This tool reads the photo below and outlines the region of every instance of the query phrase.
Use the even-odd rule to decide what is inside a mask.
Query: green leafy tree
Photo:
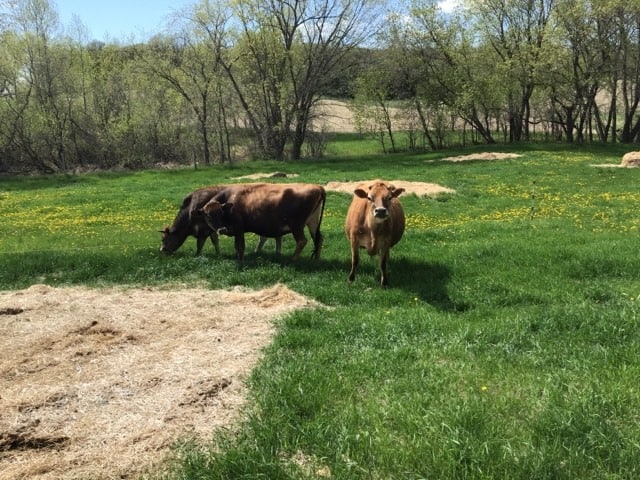
[[[478,48],[474,29],[470,28],[461,14],[446,14],[439,10],[437,6],[430,2],[415,4],[412,10],[414,41],[427,68],[428,80],[438,86],[429,89],[440,92],[441,102],[466,124],[470,125],[483,141],[490,144],[495,142],[491,128],[500,106],[495,100],[495,86],[494,69],[489,69],[486,65],[495,65],[495,61],[488,54],[488,50]]]
[[[613,18],[613,25],[612,30],[616,33],[613,42],[613,56],[611,60],[616,69],[611,77],[610,84],[611,91],[616,93],[613,97],[613,105],[617,105],[619,84],[619,96],[621,97],[623,122],[620,131],[620,141],[625,142],[640,142],[640,119],[637,114],[640,103],[640,3],[636,1],[613,0],[603,4],[603,10]]]
[[[12,112],[20,114],[20,118],[14,119],[22,126],[18,136],[14,138],[24,150],[33,166],[47,170],[67,170],[70,164],[69,153],[69,137],[72,124],[71,119],[75,96],[74,85],[69,71],[70,57],[69,52],[62,48],[58,48],[53,40],[59,29],[57,14],[47,0],[20,0],[14,3],[11,13],[11,27],[21,39],[19,43],[24,52],[13,57],[16,61],[19,57],[23,65],[17,65],[20,77],[16,83],[15,94],[17,106]]]
[[[539,69],[541,52],[544,44],[549,22],[553,12],[555,0],[471,0],[469,14],[473,17],[481,36],[483,44],[490,46],[497,57],[496,67],[500,73],[500,78],[495,78],[504,89],[506,100],[506,111],[510,141],[518,141],[529,138],[529,120],[531,116],[530,100],[537,83],[536,73]]]
[[[560,124],[566,140],[570,142],[585,142],[585,133],[594,108],[598,92],[604,79],[604,66],[599,44],[597,17],[589,0],[562,0],[557,3],[556,14],[556,40],[547,46],[546,58],[547,85],[553,108],[554,120]]]
[[[349,61],[354,50],[369,38],[381,20],[378,5],[370,0],[298,0],[291,2],[276,0],[263,1],[242,0],[231,4],[239,27],[234,29],[233,48],[228,49],[222,59],[222,64],[241,104],[248,124],[255,135],[257,150],[262,157],[273,159],[284,159],[287,142],[291,142],[291,158],[300,158],[303,144],[313,117],[314,107],[322,95],[330,90],[336,78],[348,71],[351,66]]]
[[[201,157],[206,165],[213,163],[212,152],[219,162],[231,161],[231,152],[228,115],[232,110],[228,101],[229,93],[220,60],[220,53],[225,37],[215,34],[221,32],[226,19],[221,11],[213,9],[208,1],[188,8],[175,20],[171,35],[155,38],[151,49],[147,49],[146,68],[178,93],[193,113],[198,127],[201,149]]]

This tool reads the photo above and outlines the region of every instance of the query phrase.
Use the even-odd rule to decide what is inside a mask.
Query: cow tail
[[[317,227],[316,229],[314,241],[314,247],[313,258],[318,259],[320,258],[320,251],[322,247],[323,237],[321,231],[321,225],[324,214],[324,212],[326,201],[326,192],[324,188],[322,188],[321,205],[321,209]]]

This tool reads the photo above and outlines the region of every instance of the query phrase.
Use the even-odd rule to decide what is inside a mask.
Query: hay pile
[[[442,159],[446,161],[457,162],[471,161],[482,160],[500,160],[518,158],[522,156],[521,154],[508,153],[492,152],[484,152],[480,153],[476,153],[467,155],[448,157]]]
[[[418,196],[435,196],[444,193],[455,193],[455,190],[434,183],[422,182],[411,182],[399,180],[384,181],[398,188],[405,188],[405,193],[414,194]],[[327,190],[342,192],[352,194],[353,194],[354,189],[366,181],[360,181],[356,182],[329,182],[326,186]]]
[[[117,289],[53,288],[42,284],[20,291],[0,292],[0,479],[129,478],[162,460],[175,440],[186,435],[208,440],[214,427],[232,425],[244,400],[243,379],[258,359],[261,348],[268,344],[274,331],[272,319],[295,309],[316,306],[313,302],[280,285],[262,291],[187,289]]]

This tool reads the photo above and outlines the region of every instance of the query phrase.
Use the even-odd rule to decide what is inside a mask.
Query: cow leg
[[[352,283],[355,279],[355,275],[356,269],[359,263],[359,246],[357,242],[352,240],[351,243],[351,269],[348,276],[348,281]]]
[[[312,259],[320,259],[322,244],[323,246],[323,237],[320,231],[321,214],[321,210],[317,209],[313,216],[308,220],[307,225],[310,234],[314,245],[314,249],[311,256]]]
[[[319,230],[313,238],[314,244],[314,250],[313,250],[311,258],[316,260],[320,259],[321,251],[323,243],[323,236],[320,234]]]
[[[314,249],[312,253],[311,258],[316,260],[320,258],[321,250],[323,243],[323,237],[320,231],[319,226],[316,225],[314,229],[312,225],[308,225],[308,229],[312,239],[314,245]]]
[[[256,253],[260,252],[262,249],[267,240],[267,237],[261,236],[260,236],[258,244],[256,247],[255,252]]]
[[[292,233],[296,242],[296,247],[293,256],[293,260],[298,260],[301,252],[307,243],[307,240],[303,229],[298,229],[300,230],[292,231]]]
[[[215,231],[211,230],[209,237],[213,245],[217,255],[220,255],[219,237]]]
[[[382,287],[388,287],[388,281],[386,273],[388,256],[389,256],[389,250],[388,249],[380,252],[380,264],[381,280],[380,282]]]
[[[196,238],[197,238],[197,245],[196,254],[194,255],[198,256],[201,255],[202,251],[208,235],[206,235],[198,234]]]
[[[235,244],[236,256],[237,260],[241,262],[243,261],[245,248],[245,242],[244,233],[240,233],[235,235],[234,246]]]
[[[278,236],[276,237],[275,238],[275,250],[277,254],[281,254],[282,242],[282,236]],[[257,253],[261,251],[268,238],[268,237],[259,236],[261,237],[260,238],[258,245],[256,246],[255,253]]]

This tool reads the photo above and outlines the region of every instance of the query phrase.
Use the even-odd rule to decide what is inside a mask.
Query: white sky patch
[[[438,2],[438,7],[444,12],[451,12],[455,10],[459,7],[461,6],[461,0],[443,0]]]

